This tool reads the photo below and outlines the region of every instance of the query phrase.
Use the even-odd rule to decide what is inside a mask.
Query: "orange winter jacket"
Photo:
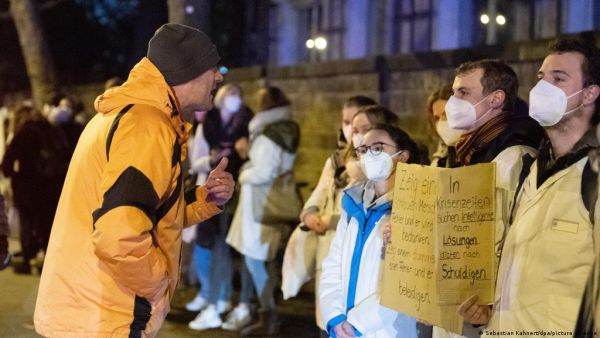
[[[210,218],[221,211],[217,206],[206,201],[207,191],[201,186],[184,193],[181,163],[186,155],[186,144],[189,128],[180,118],[176,105],[176,97],[158,70],[148,59],[144,58],[132,70],[127,81],[120,87],[110,89],[96,99],[95,106],[98,113],[89,123],[81,136],[70,164],[55,218],[40,283],[34,319],[37,332],[46,337],[128,337],[155,336],[169,310],[169,303],[178,282],[182,227]]]

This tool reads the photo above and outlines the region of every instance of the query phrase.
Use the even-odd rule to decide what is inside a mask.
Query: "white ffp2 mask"
[[[478,121],[476,113],[476,107],[487,98],[491,93],[475,104],[472,103],[463,99],[458,98],[453,95],[450,97],[445,106],[446,115],[450,128],[460,130],[470,130],[476,123]],[[492,110],[491,109],[479,118],[482,118]]]
[[[575,111],[581,107],[581,105],[571,110],[567,111],[568,99],[582,92],[582,89],[568,96],[566,94],[562,89],[542,79],[531,89],[529,96],[529,115],[539,123],[542,127],[547,127],[555,125],[561,121],[563,117]]]
[[[436,122],[435,128],[438,134],[446,146],[455,146],[459,139],[464,134],[464,130],[459,130],[451,128],[447,120],[440,120]]]
[[[361,166],[366,177],[369,180],[377,182],[383,181],[389,178],[392,172],[393,168],[393,162],[392,158],[397,155],[403,152],[404,150],[398,152],[392,155],[390,155],[382,151],[382,152],[377,155],[373,155],[369,149],[361,158]]]
[[[236,95],[229,95],[224,97],[223,102],[223,109],[227,111],[227,112],[234,113],[239,111],[241,107],[242,103],[242,100],[240,96]]]

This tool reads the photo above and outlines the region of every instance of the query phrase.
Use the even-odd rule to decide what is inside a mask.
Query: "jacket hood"
[[[255,115],[250,122],[248,128],[251,135],[255,135],[259,133],[268,125],[277,122],[287,120],[291,120],[291,112],[289,106],[283,106],[274,108],[260,112]]]
[[[117,109],[121,109],[129,104],[140,104],[152,106],[162,111],[169,116],[170,116],[174,108],[171,102],[170,96],[175,97],[173,92],[166,82],[163,76],[153,63],[147,58],[143,58],[140,62],[135,65],[131,71],[127,80],[123,85],[109,89],[96,98],[94,106],[97,112],[103,114],[107,114]]]

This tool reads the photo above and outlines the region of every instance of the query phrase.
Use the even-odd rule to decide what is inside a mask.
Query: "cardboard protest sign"
[[[450,169],[399,163],[396,173],[392,218],[392,239],[387,248],[384,264],[382,294],[383,305],[456,333],[462,333],[462,320],[456,313],[456,308],[471,295],[478,294],[481,303],[492,303],[494,294],[495,268],[494,242],[495,228],[495,164],[486,164]]]

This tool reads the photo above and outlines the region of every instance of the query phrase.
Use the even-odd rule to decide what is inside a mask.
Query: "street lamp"
[[[306,48],[309,50],[309,60],[315,60],[319,61],[324,60],[326,47],[327,49],[328,42],[326,38],[322,36],[318,36],[316,37],[307,39],[305,43]]]
[[[326,49],[328,44],[327,39],[321,36],[319,37],[318,37],[314,40],[314,44],[317,49],[322,51]]]
[[[506,17],[503,15],[500,14],[495,17],[495,21],[498,25],[502,26],[506,24]],[[490,23],[490,19],[489,15],[485,13],[480,16],[480,22],[485,25],[487,25]]]
[[[506,19],[503,15],[500,15],[496,16],[496,22],[497,24],[502,26],[506,24]]]
[[[489,23],[490,19],[488,15],[487,14],[483,14],[480,16],[480,20],[482,24],[487,25]]]

